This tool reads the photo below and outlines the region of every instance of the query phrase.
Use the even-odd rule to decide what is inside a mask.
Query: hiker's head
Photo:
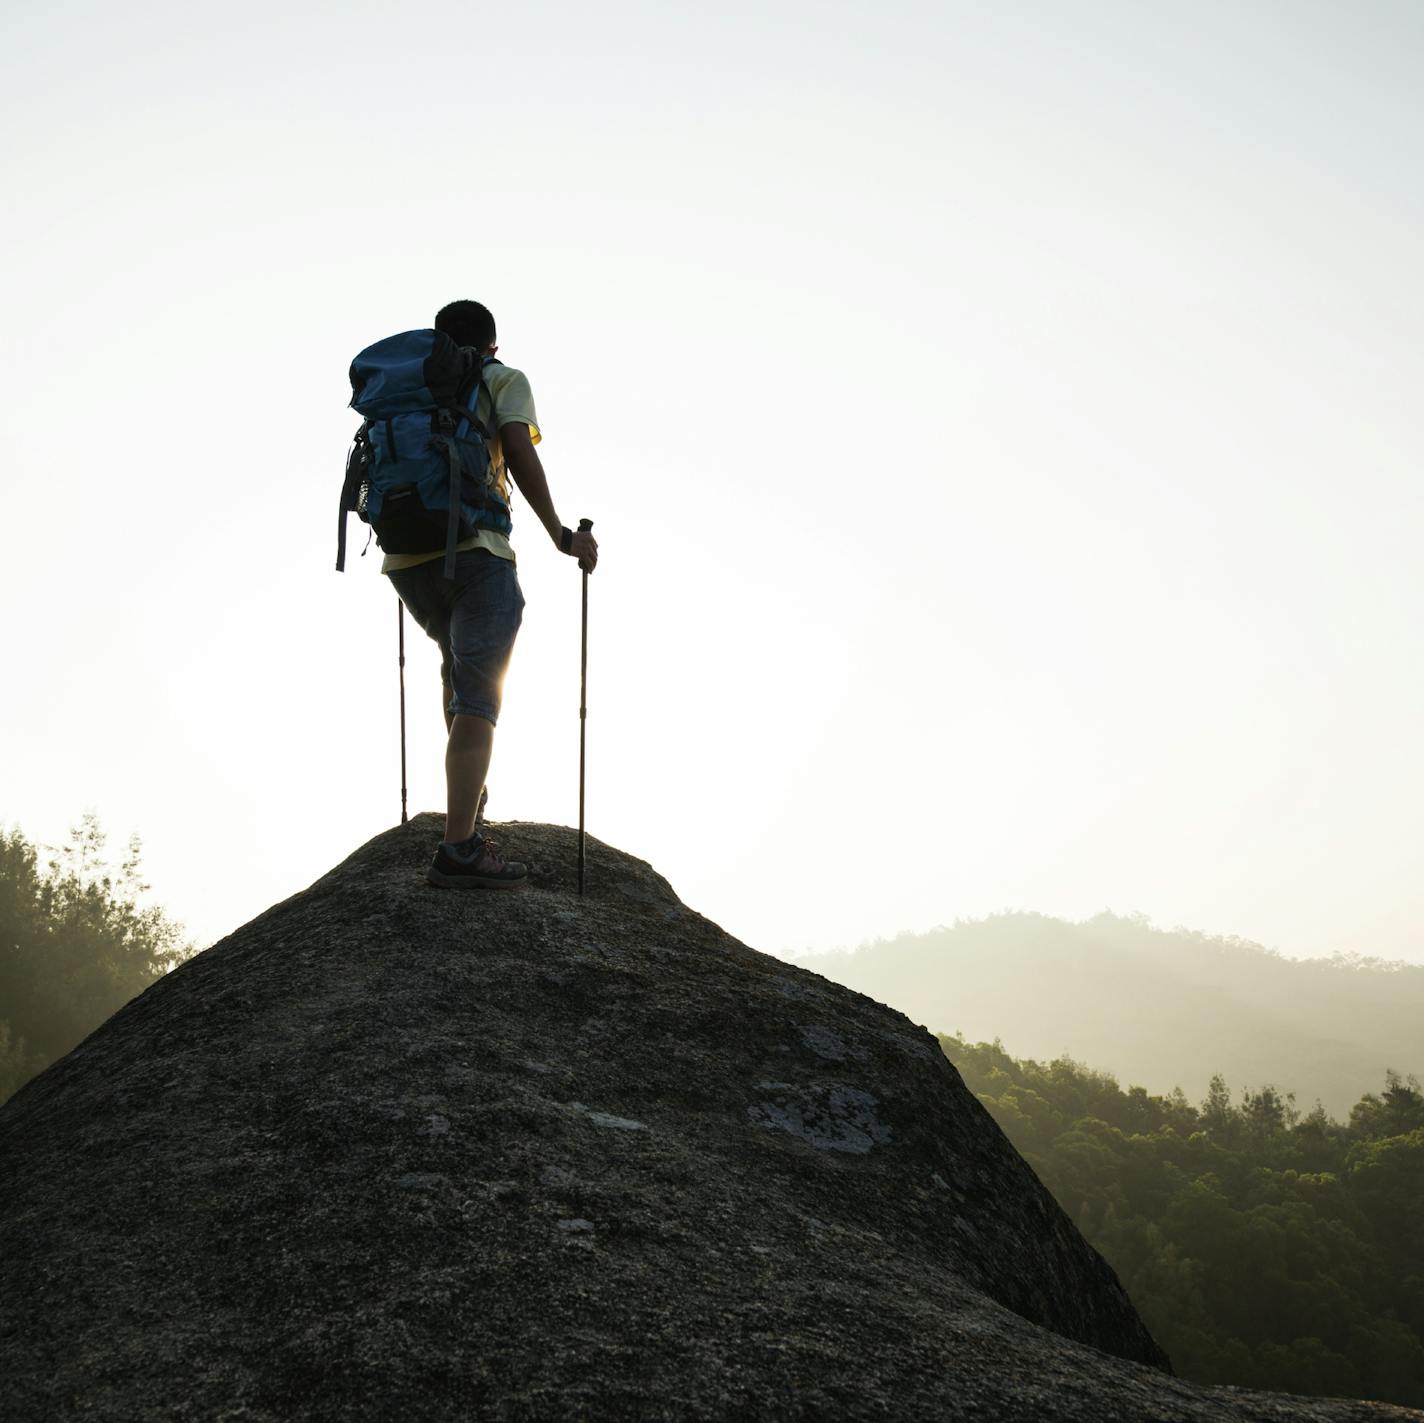
[[[468,300],[460,300],[447,305],[440,310],[435,319],[435,329],[449,336],[460,346],[473,347],[482,352],[492,351],[496,341],[496,326],[491,312],[480,303]]]

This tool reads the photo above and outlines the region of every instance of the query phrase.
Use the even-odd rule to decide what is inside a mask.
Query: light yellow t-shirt
[[[490,477],[502,499],[509,500],[509,480],[499,431],[507,424],[516,422],[528,425],[532,443],[537,445],[541,439],[531,390],[527,377],[515,368],[496,363],[486,367],[484,374],[485,390],[481,391],[476,406],[476,416],[492,434],[487,443],[490,459]],[[456,546],[459,551],[482,549],[513,562],[515,555],[508,537],[493,530],[482,529]],[[384,555],[381,567],[381,573],[412,567],[444,556],[443,550],[428,553]]]

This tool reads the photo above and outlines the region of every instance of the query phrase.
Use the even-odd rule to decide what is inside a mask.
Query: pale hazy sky
[[[1315,955],[1341,949],[1424,960],[1421,392],[1424,3],[666,3],[108,5],[53,1],[7,11],[0,39],[3,193],[0,516],[6,536],[0,818],[48,841],[91,806],[116,837],[140,831],[156,896],[205,944],[309,881],[399,816],[394,597],[368,558],[331,571],[352,354],[468,295],[493,307],[505,359],[530,375],[545,433],[543,454],[563,521],[594,517],[604,557],[591,589],[589,830],[660,868],[688,903],[764,950],[830,946],[1011,907],[1081,918],[1106,907]],[[492,816],[576,819],[579,577],[517,505],[516,542],[528,605],[491,773]],[[411,647],[411,792],[416,808],[443,804],[435,654]]]

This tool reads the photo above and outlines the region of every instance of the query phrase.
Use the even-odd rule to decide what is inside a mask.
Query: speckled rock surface
[[[153,987],[0,1110],[0,1412],[8,1419],[443,1420],[843,1419],[966,1420],[1424,1419],[1405,1409],[1194,1387],[1173,1378],[1112,1274],[1036,1181],[924,1031],[873,1001],[745,947],[685,907],[647,864],[591,841],[588,897],[573,894],[574,833],[558,827],[514,823],[496,830],[507,851],[535,867],[531,885],[517,894],[438,892],[422,881],[440,821],[424,815],[373,840],[307,890],[270,910]]]

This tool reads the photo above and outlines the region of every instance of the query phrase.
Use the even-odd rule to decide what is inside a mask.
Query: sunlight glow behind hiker
[[[16,9],[0,57],[8,225],[0,288],[4,309],[6,579],[3,815],[50,841],[91,804],[118,836],[138,828],[162,902],[205,941],[296,889],[396,817],[395,777],[364,770],[365,707],[376,742],[395,748],[397,697],[387,584],[354,548],[345,581],[329,574],[333,454],[351,436],[339,374],[355,349],[464,291],[483,292],[511,336],[501,354],[536,369],[547,453],[570,509],[593,489],[609,570],[600,574],[589,833],[654,859],[689,902],[760,948],[830,945],[1011,906],[1082,918],[1108,907],[1320,954],[1339,948],[1421,957],[1424,676],[1414,650],[1424,613],[1419,330],[1424,319],[1420,6],[1054,3],[581,7],[541,0],[495,14],[419,0],[392,42],[386,13],[267,1],[222,11],[77,3]],[[579,626],[560,559],[520,564],[531,627],[506,698],[497,773],[502,814],[572,823]],[[441,729],[432,712],[411,725],[412,810],[441,804]],[[438,675],[430,648],[411,647],[411,685]],[[845,842],[870,868],[841,873],[828,846]],[[379,72],[382,122],[354,116]]]

